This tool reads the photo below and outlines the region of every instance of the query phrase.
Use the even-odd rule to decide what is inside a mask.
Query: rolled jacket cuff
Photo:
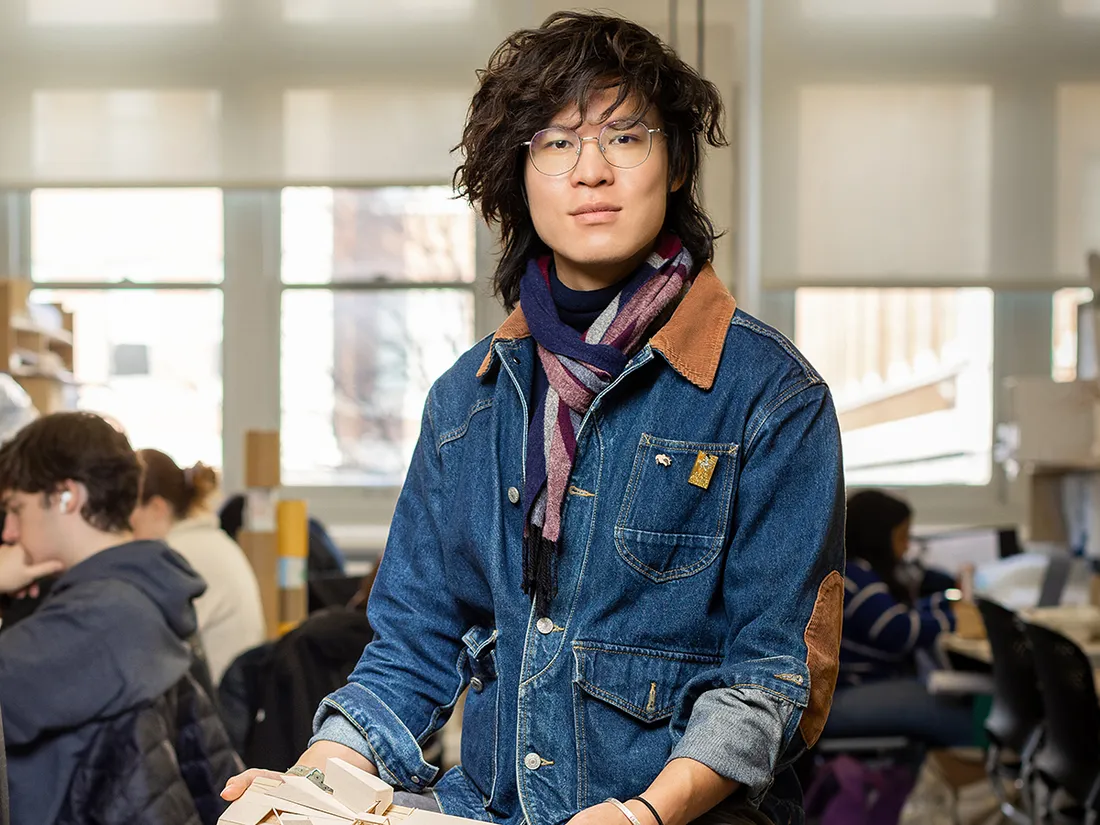
[[[320,724],[315,733],[309,742],[310,746],[320,741],[329,741],[337,743],[354,750],[368,760],[373,760],[374,756],[367,741],[353,724],[343,715],[330,707],[322,706],[323,715],[319,714]]]
[[[314,718],[314,736],[310,743],[321,740],[334,741],[352,748],[371,761],[384,781],[398,788],[415,792],[422,791],[431,785],[440,769],[426,762],[420,745],[406,726],[386,704],[367,688],[357,683],[350,683],[324,699]]]
[[[716,688],[703,693],[694,704],[685,732],[673,749],[670,759],[689,758],[704,764],[720,775],[744,785],[753,804],[759,804],[770,787],[780,754],[785,744],[785,733],[798,709],[795,704],[764,690],[747,687]]]

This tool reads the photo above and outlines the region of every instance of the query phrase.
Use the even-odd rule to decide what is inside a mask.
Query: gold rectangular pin
[[[689,483],[704,490],[708,489],[718,462],[718,457],[701,451],[697,454],[697,458],[689,478]]]

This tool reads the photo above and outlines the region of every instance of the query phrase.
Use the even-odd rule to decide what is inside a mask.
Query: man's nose
[[[607,161],[602,151],[597,137],[580,138],[580,156],[573,173],[575,181],[589,185],[595,185],[612,181],[614,174],[613,168]],[[594,145],[587,152],[585,145],[588,141]]]

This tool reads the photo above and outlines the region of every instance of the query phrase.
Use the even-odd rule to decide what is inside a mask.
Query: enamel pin
[[[708,489],[718,462],[718,457],[701,451],[697,454],[697,458],[689,478],[689,483],[704,490]]]

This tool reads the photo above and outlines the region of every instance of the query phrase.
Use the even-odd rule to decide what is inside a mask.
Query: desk
[[[963,638],[953,633],[941,633],[937,638],[937,644],[942,651],[963,655],[987,664],[992,664],[992,653],[988,640]],[[1100,642],[1094,641],[1082,647],[1093,666],[1094,683],[1098,688],[1100,694]]]
[[[935,642],[941,651],[963,655],[986,664],[992,664],[992,653],[990,645],[987,639],[976,639],[964,638],[954,633],[940,633]]]
[[[937,645],[944,651],[964,655],[987,664],[992,664],[992,651],[987,639],[979,639],[963,638],[954,633],[941,633],[937,638]],[[1100,669],[1100,641],[1094,641],[1081,647],[1094,666]]]

